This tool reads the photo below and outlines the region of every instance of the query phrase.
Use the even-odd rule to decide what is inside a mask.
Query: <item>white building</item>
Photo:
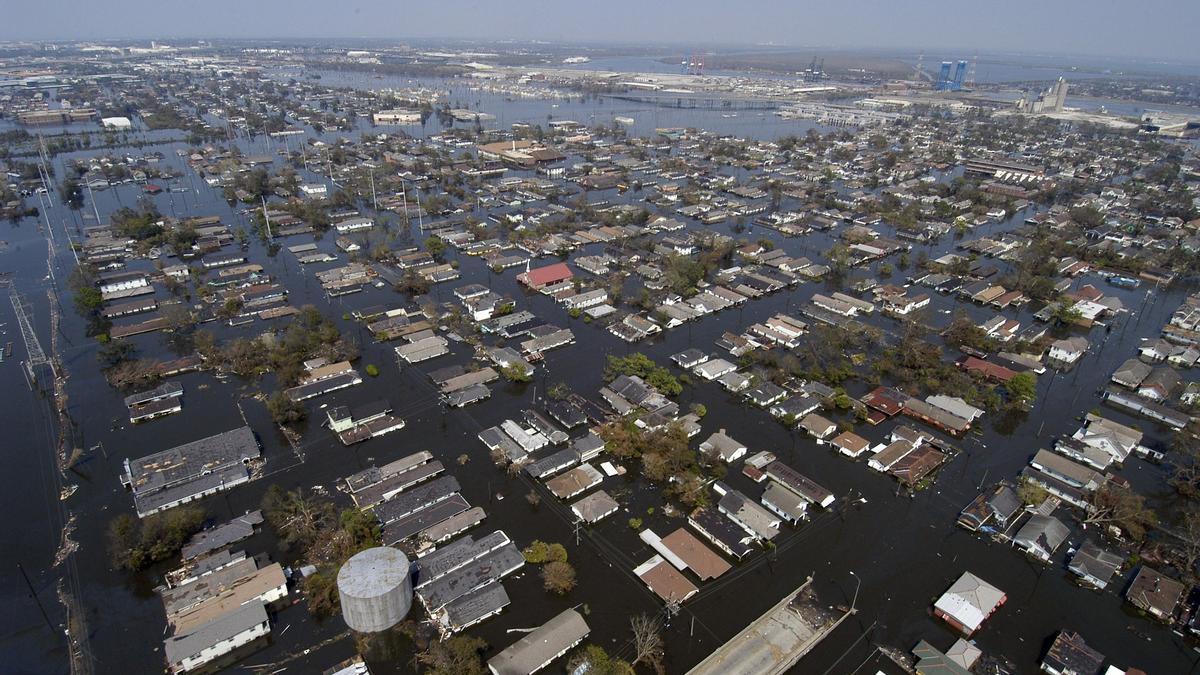
[[[102,125],[105,129],[122,130],[128,130],[132,128],[132,125],[130,119],[126,117],[106,117],[101,120]]]
[[[563,303],[568,310],[582,310],[605,303],[608,299],[608,295],[606,289],[595,289],[564,298]]]
[[[304,195],[310,197],[324,197],[328,191],[326,185],[321,183],[308,183],[300,185],[299,189]]]
[[[1064,364],[1073,364],[1079,360],[1086,352],[1089,346],[1088,340],[1081,336],[1075,336],[1068,338],[1056,341],[1052,344],[1048,355],[1050,360]]]
[[[197,627],[187,633],[167,638],[164,643],[164,650],[171,673],[182,673],[192,671],[269,633],[269,621],[264,605],[261,601],[253,601]]]
[[[338,233],[343,234],[360,230],[371,229],[374,225],[374,221],[368,217],[359,216],[342,220],[334,224],[334,227]],[[321,185],[322,189],[326,186]]]
[[[382,110],[373,114],[373,120],[376,125],[412,125],[421,124],[423,118],[419,110],[396,109],[394,110]]]

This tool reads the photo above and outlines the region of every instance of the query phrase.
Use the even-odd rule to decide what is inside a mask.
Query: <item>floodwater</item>
[[[2,501],[12,524],[0,561],[7,611],[0,624],[6,673],[66,672],[63,612],[54,595],[54,582],[74,579],[81,589],[96,672],[157,672],[162,666],[163,609],[152,589],[166,566],[135,576],[109,569],[103,535],[109,519],[133,508],[117,477],[124,461],[249,422],[263,445],[267,477],[202,502],[218,522],[256,507],[268,486],[331,488],[347,474],[421,450],[431,450],[461,482],[464,496],[489,514],[479,533],[502,528],[521,546],[536,538],[565,543],[581,585],[564,599],[546,595],[534,570],[526,568],[504,582],[513,603],[500,615],[471,630],[499,650],[519,638],[506,630],[539,625],[563,609],[580,605],[593,632],[588,639],[630,659],[628,616],[661,613],[661,604],[630,572],[653,553],[625,523],[634,515],[662,536],[684,523],[665,515],[656,490],[637,479],[637,468],[602,485],[622,503],[623,511],[576,535],[566,508],[546,493],[536,509],[524,499],[532,484],[495,469],[476,433],[524,410],[552,384],[563,381],[584,396],[595,399],[606,355],[642,351],[666,366],[669,355],[693,346],[715,352],[714,339],[782,311],[796,315],[812,295],[830,285],[808,283],[681,327],[651,342],[629,346],[596,325],[572,319],[549,298],[521,291],[511,270],[495,275],[479,259],[447,253],[461,262],[462,279],[435,287],[433,298],[449,303],[453,287],[478,281],[510,295],[545,321],[573,328],[577,344],[547,353],[532,384],[495,384],[493,398],[462,410],[445,410],[423,373],[472,358],[468,346],[452,342],[453,353],[416,366],[398,366],[389,344],[374,344],[362,328],[341,317],[353,308],[403,300],[387,288],[327,300],[312,274],[345,262],[300,267],[285,247],[311,241],[311,236],[290,237],[274,259],[255,240],[247,255],[289,288],[291,305],[314,304],[363,346],[359,370],[375,363],[382,373],[363,384],[309,401],[310,422],[295,450],[272,428],[264,406],[246,395],[274,389],[270,377],[256,385],[203,373],[184,375],[184,411],[132,428],[119,394],[105,385],[90,342],[65,296],[60,354],[69,374],[69,410],[91,451],[66,479],[80,488],[67,502],[58,501],[45,403],[29,390],[17,363],[26,356],[8,302],[0,303],[0,317],[15,354],[0,366],[4,405],[0,419],[9,433],[0,467],[11,482]],[[688,602],[667,629],[669,671],[683,672],[813,574],[819,595],[829,604],[856,605],[858,612],[796,668],[796,672],[852,672],[879,644],[906,651],[923,638],[944,649],[955,637],[928,613],[934,598],[967,569],[1006,591],[1009,601],[975,637],[983,652],[1012,660],[1018,672],[1031,672],[1055,631],[1074,629],[1117,664],[1158,672],[1187,672],[1195,659],[1192,649],[1170,631],[1123,611],[1118,582],[1102,593],[1080,589],[1067,580],[1064,545],[1049,568],[953,525],[959,510],[990,482],[1014,476],[1036,450],[1077,427],[1077,417],[1099,405],[1097,391],[1144,337],[1155,336],[1189,288],[1116,290],[1094,276],[1081,279],[1120,297],[1131,311],[1117,319],[1111,333],[1092,329],[1093,350],[1072,373],[1040,376],[1035,411],[1013,430],[990,412],[959,445],[964,451],[943,468],[934,487],[910,497],[899,494],[892,479],[823,449],[706,381],[685,387],[680,403],[702,402],[709,410],[698,441],[721,427],[755,451],[768,450],[838,494],[835,508],[780,536],[774,554],[756,553]],[[43,347],[50,348],[47,288],[62,290],[68,270],[63,229],[75,234],[84,214],[57,207],[49,211],[57,242],[56,284],[46,277],[46,235],[33,218],[0,226],[9,245],[0,262],[30,303]],[[353,641],[344,639],[307,653],[308,648],[345,630],[338,618],[317,625],[300,604],[275,615],[270,645],[231,670],[287,660],[290,672],[315,672],[353,654]],[[345,449],[319,423],[324,406],[361,403],[383,397],[408,424],[400,431]],[[248,225],[245,218],[199,181],[185,179],[153,200],[163,213],[219,215],[230,225]],[[489,99],[478,108],[497,115],[496,127],[540,115],[581,118],[589,105]],[[830,244],[826,234],[790,240],[756,227],[742,236],[771,239],[794,256],[818,257]],[[66,568],[51,565],[67,508],[79,520],[75,536],[81,547]],[[1162,492],[1162,468],[1135,458],[1118,472],[1143,491]],[[101,217],[140,197],[140,187],[128,185],[95,193]],[[982,320],[990,311],[935,294],[930,320],[941,325],[958,306]],[[380,672],[410,672],[412,655],[403,646],[370,664]],[[141,355],[167,357],[173,353],[164,335],[132,337]],[[288,564],[268,532],[238,545],[252,555],[264,551]],[[416,245],[422,235],[399,227],[393,217],[386,236],[393,246]],[[237,328],[206,324],[221,337],[257,334],[269,328],[258,322]],[[768,117],[757,130],[763,137],[804,131]],[[55,630],[49,629],[15,568],[21,562]],[[1152,444],[1166,437],[1151,425],[1106,408],[1105,415],[1145,428]],[[727,482],[755,498],[763,490],[734,469]],[[898,423],[891,421],[857,431],[876,442]],[[992,235],[1018,226],[1028,211],[979,232]],[[953,248],[956,240],[950,237],[926,248],[931,259]],[[707,116],[707,111],[659,110],[643,116]],[[165,162],[178,166],[177,145],[164,145]],[[589,195],[593,199],[637,199],[611,191]],[[1026,309],[1005,311],[1025,324],[1033,320]],[[890,319],[870,316],[866,321],[891,329]],[[333,235],[317,244],[335,255]],[[53,160],[61,177],[65,155]]]

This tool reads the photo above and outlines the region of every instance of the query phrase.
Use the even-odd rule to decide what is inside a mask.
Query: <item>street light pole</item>
[[[856,613],[856,603],[859,590],[861,583],[861,579],[853,571],[849,571],[850,575],[854,577],[856,581],[856,586],[854,594],[852,601],[851,609],[851,613]]]

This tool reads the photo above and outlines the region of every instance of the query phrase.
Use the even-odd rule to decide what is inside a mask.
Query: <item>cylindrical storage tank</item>
[[[342,612],[346,623],[353,630],[366,633],[383,631],[395,625],[404,618],[410,609],[413,593],[408,559],[402,551],[389,547],[375,547],[361,552],[350,558],[339,570],[337,580]]]

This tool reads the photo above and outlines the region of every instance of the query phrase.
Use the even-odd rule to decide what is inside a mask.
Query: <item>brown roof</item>
[[[686,563],[701,580],[717,578],[730,569],[731,565],[682,527],[662,539],[662,543]]]
[[[868,440],[850,431],[847,431],[840,434],[830,442],[837,447],[843,447],[853,452],[858,453],[868,448],[870,444]]]
[[[650,589],[665,601],[681,603],[698,592],[698,588],[689,581],[663,558],[656,556],[657,561],[638,575]]]
[[[273,589],[286,586],[286,579],[279,563],[274,563],[240,580],[234,585],[210,599],[181,612],[168,615],[168,623],[174,626],[176,635],[188,634],[203,624],[229,612],[267,593]]]

